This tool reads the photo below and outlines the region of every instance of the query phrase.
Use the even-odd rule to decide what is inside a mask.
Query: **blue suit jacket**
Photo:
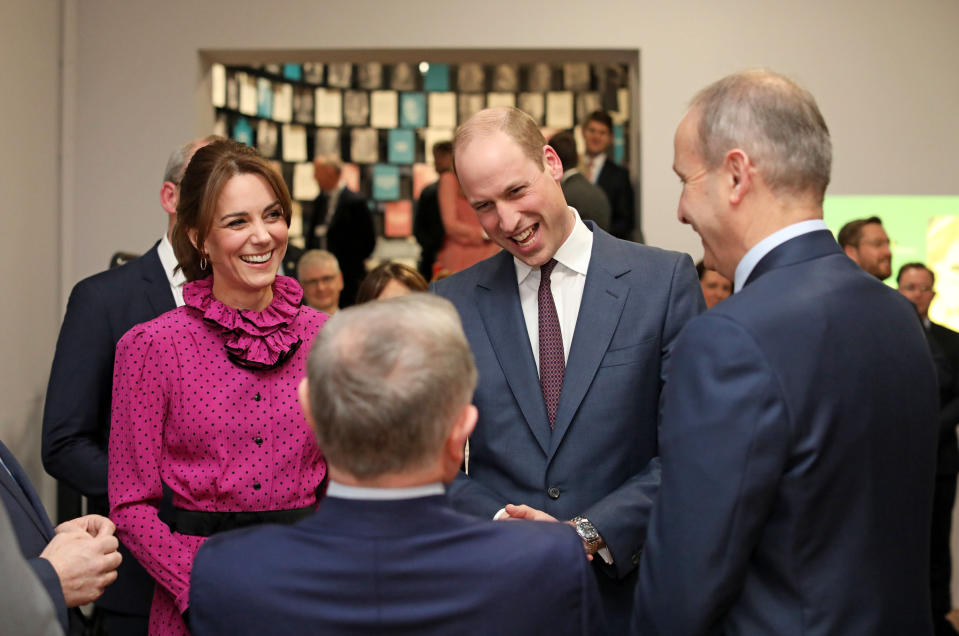
[[[760,261],[743,290],[690,323],[677,340],[669,382],[665,388],[661,442],[662,482],[640,570],[637,633],[676,636],[703,634],[903,635],[931,633],[928,577],[930,520],[937,431],[937,388],[934,370],[915,311],[905,298],[867,274],[844,255],[828,231],[816,231],[785,242]]]
[[[505,251],[434,285],[435,292],[450,299],[458,310],[480,373],[474,399],[480,418],[470,441],[469,476],[459,475],[448,493],[457,509],[489,519],[506,503],[527,504],[563,520],[582,514],[594,524],[613,554],[615,566],[598,578],[611,629],[622,632],[628,623],[635,579],[634,573],[645,537],[649,513],[659,482],[657,430],[661,387],[666,378],[674,339],[684,324],[704,309],[703,299],[691,259],[686,255],[618,240],[587,222],[593,233],[593,246],[577,323],[568,359],[554,428],[551,432],[520,303],[513,257]]]
[[[395,501],[360,501],[327,497],[314,515],[293,526],[268,525],[217,535],[200,548],[191,574],[190,625],[193,636],[246,633],[335,635],[368,634],[560,634],[585,636],[604,633],[596,589],[579,540],[570,527],[532,522],[498,523],[478,520],[452,511],[443,495]]]
[[[67,608],[59,579],[51,563],[39,555],[54,536],[54,529],[38,496],[23,468],[2,441],[0,441],[0,458],[13,475],[13,480],[8,472],[0,466],[0,499],[8,514],[19,544],[21,552],[50,596],[61,624],[65,631],[69,629]]]
[[[89,497],[89,512],[108,515],[107,495],[107,455],[115,348],[120,337],[135,325],[150,320],[175,307],[175,302],[155,245],[145,255],[121,267],[108,270],[82,280],[72,290],[60,332],[48,386],[43,417],[42,453],[44,466],[49,474]],[[122,613],[148,615],[154,584],[153,580],[126,549],[121,545],[122,560],[116,584],[110,586],[96,603],[101,606]]]

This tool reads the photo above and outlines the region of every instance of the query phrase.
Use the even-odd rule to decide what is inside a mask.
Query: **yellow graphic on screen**
[[[944,325],[959,332],[959,256],[959,216],[937,216],[929,219],[926,238],[926,249],[927,265],[936,275],[935,287],[937,294],[929,309],[929,317],[932,322]]]

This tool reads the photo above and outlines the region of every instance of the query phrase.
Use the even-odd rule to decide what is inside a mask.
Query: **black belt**
[[[295,509],[263,511],[223,512],[212,512],[188,510],[174,507],[170,526],[173,531],[181,534],[207,537],[225,531],[265,523],[292,524],[310,515],[315,509],[314,505]]]

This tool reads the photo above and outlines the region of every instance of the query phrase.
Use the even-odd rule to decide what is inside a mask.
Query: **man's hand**
[[[60,524],[55,528],[55,533],[70,532],[85,532],[94,537],[103,536],[110,536],[114,535],[116,529],[114,523],[108,518],[100,515],[90,514],[67,521]]]
[[[527,505],[520,505],[506,504],[505,509],[506,515],[499,517],[498,520],[509,520],[522,519],[534,521],[554,522],[558,522],[559,520],[545,512],[531,507]],[[584,541],[584,548],[588,561],[593,561],[593,555]],[[576,528],[571,522],[567,521],[566,523]]]
[[[544,512],[526,505],[518,505],[508,504],[505,506],[506,516],[500,518],[505,520],[520,519],[535,521],[558,522],[556,518]]]
[[[57,533],[39,556],[48,560],[58,575],[67,607],[75,607],[92,602],[102,594],[106,586],[117,580],[116,570],[123,557],[117,552],[118,540],[113,535],[115,527],[109,519],[98,515],[88,515],[61,524],[56,528]]]

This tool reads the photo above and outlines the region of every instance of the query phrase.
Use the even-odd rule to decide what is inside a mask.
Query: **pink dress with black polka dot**
[[[329,316],[301,305],[302,291],[294,279],[278,276],[273,286],[274,300],[261,312],[232,309],[216,300],[212,293],[212,277],[184,286],[185,305],[128,331],[118,343],[115,364],[109,455],[109,494],[111,513],[120,538],[157,582],[150,614],[150,634],[188,634],[182,615],[188,607],[189,580],[194,557],[205,537],[176,534],[157,516],[164,483],[171,489],[175,508],[213,512],[285,510],[315,505],[316,490],[327,473],[325,462],[297,402],[297,387],[305,372],[305,361],[314,337]]]

